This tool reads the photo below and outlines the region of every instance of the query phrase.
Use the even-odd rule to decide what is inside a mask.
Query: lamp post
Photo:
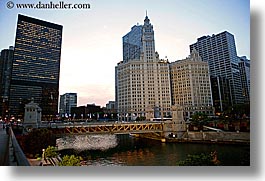
[[[45,149],[42,149],[42,167],[44,165],[45,157]]]

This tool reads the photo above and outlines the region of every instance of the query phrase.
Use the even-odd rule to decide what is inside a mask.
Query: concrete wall
[[[246,132],[238,132],[240,133],[232,132],[188,132],[187,136],[185,137],[190,140],[200,141],[198,140],[209,141],[250,141],[250,133]]]

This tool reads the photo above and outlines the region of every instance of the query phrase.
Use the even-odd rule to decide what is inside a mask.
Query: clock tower
[[[155,48],[154,33],[152,24],[151,24],[149,19],[147,15],[146,16],[144,22],[144,24],[142,30],[142,41],[143,49],[144,61],[147,62],[154,62],[156,58],[155,53]]]
[[[160,59],[158,54],[155,49],[155,43],[153,26],[150,22],[150,20],[146,14],[143,25],[138,25],[133,26],[130,32],[123,37],[123,48],[124,58],[122,62],[119,62],[115,69],[115,99],[117,103],[117,109],[119,116],[119,120],[133,121],[137,118],[143,118],[147,120],[152,120],[155,118],[160,118],[162,119],[171,115],[171,94],[170,83],[169,64],[168,60]]]

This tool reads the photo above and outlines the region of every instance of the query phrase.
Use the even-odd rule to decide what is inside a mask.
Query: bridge
[[[6,134],[6,131],[3,129],[1,123],[0,134],[0,166],[30,166],[30,164],[27,159],[17,141],[12,129],[9,129],[9,134]]]
[[[99,123],[79,124],[75,124],[69,125],[59,124],[51,125],[52,130],[54,134],[59,135],[71,135],[76,134],[74,135],[91,134],[124,134],[135,133],[133,134],[140,133],[160,133],[164,132],[164,123],[162,122],[150,122],[146,121],[144,122],[128,122],[124,123],[118,122],[109,122]]]

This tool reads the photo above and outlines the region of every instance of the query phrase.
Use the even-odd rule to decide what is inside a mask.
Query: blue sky
[[[114,68],[118,62],[122,60],[122,36],[129,32],[132,26],[138,23],[142,25],[147,9],[149,18],[154,27],[156,51],[158,51],[161,59],[167,56],[170,62],[185,58],[189,55],[189,45],[195,43],[198,38],[205,35],[217,34],[224,31],[230,31],[235,37],[238,55],[250,57],[250,7],[249,0],[139,0],[130,1],[114,0],[65,0],[64,3],[89,3],[92,7],[87,10],[68,10],[12,9],[7,9],[6,4],[9,0],[0,0],[0,49],[8,48],[10,45],[14,45],[17,19],[18,13],[63,25],[63,34],[60,77],[60,95],[69,92],[76,92],[78,95],[78,105],[84,105],[88,103],[95,103],[103,106],[110,100],[114,100],[115,96],[114,77]],[[34,1],[32,0],[24,1],[14,0],[13,3],[38,3],[39,0]],[[49,3],[51,0],[42,0],[41,3]],[[55,4],[60,1],[52,0]]]

